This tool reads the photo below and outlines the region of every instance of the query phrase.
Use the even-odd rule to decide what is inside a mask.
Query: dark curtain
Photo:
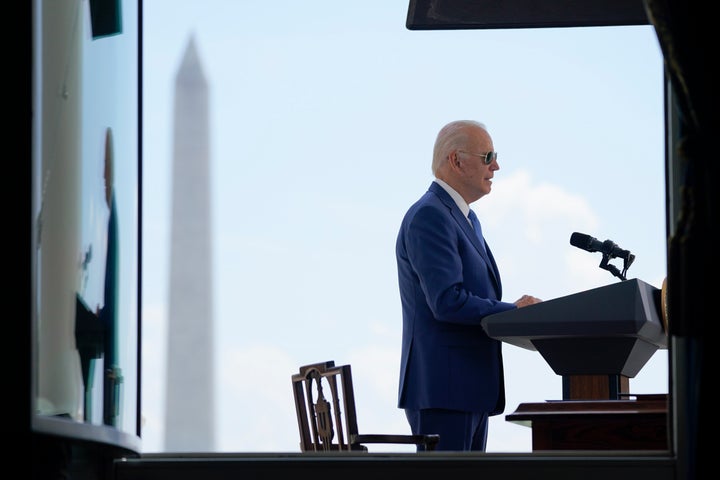
[[[718,258],[712,234],[717,223],[718,188],[713,186],[718,180],[717,153],[710,139],[718,134],[717,72],[711,62],[717,61],[717,40],[711,41],[714,34],[714,17],[704,3],[696,0],[645,0],[646,12],[655,29],[664,58],[666,74],[677,97],[676,103],[679,114],[678,142],[670,145],[679,160],[680,184],[677,191],[679,210],[668,240],[668,274],[667,285],[669,332],[682,342],[681,349],[684,360],[683,370],[685,401],[681,407],[685,412],[688,445],[678,445],[678,452],[688,457],[678,464],[683,478],[696,478],[698,473],[709,467],[707,436],[713,433],[708,428],[708,352],[706,341],[709,334],[708,320],[714,317],[711,299],[717,290]]]

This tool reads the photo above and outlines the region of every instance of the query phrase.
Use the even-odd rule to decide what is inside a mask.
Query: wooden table
[[[668,418],[668,398],[666,394],[656,395],[635,395],[616,400],[567,400],[520,404],[514,413],[506,415],[506,420],[531,427],[533,451],[544,450],[667,450],[669,445]]]

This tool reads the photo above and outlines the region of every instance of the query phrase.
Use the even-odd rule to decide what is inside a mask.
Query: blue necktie
[[[485,241],[482,232],[481,226],[477,216],[474,211],[470,210],[468,216],[471,222],[471,224],[480,242],[482,248],[485,253],[487,253],[485,245]]]

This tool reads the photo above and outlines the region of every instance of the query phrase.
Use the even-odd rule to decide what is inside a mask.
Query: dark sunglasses
[[[495,151],[490,151],[484,154],[475,153],[459,150],[458,149],[458,153],[464,153],[483,158],[483,163],[486,165],[490,165],[492,162],[497,160],[497,152]]]

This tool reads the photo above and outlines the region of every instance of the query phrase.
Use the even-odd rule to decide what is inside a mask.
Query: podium
[[[481,323],[488,336],[519,347],[539,352],[556,374],[563,377],[563,400],[536,404],[521,404],[516,412],[507,416],[507,420],[533,426],[533,449],[567,449],[572,447],[598,449],[628,448],[631,444],[633,449],[664,449],[667,445],[667,397],[663,396],[642,397],[642,402],[632,399],[629,390],[629,379],[637,374],[657,350],[667,348],[667,335],[660,317],[662,291],[638,279],[632,279],[485,317]],[[585,432],[580,440],[578,432]]]
[[[660,290],[638,279],[632,279],[485,317],[481,323],[488,336],[526,349],[538,351],[557,375],[563,376],[563,399],[618,399],[621,393],[627,393],[628,380],[637,374],[657,350],[667,348],[667,337],[659,316],[661,297]]]

